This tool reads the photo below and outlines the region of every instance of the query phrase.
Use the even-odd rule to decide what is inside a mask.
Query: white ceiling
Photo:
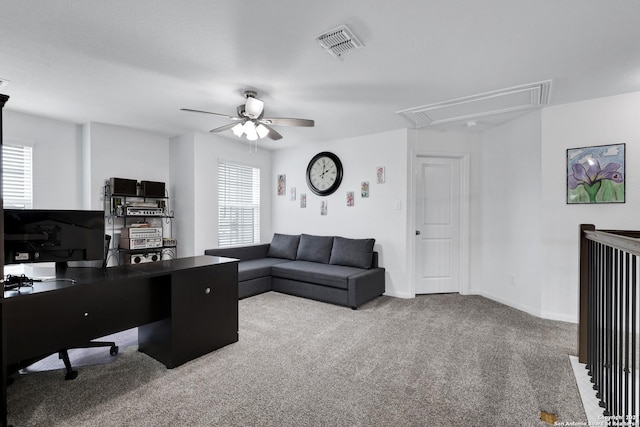
[[[640,0],[328,0],[321,1],[283,0],[216,1],[212,0],[0,0],[0,78],[11,81],[1,92],[11,96],[6,109],[81,123],[92,121],[129,126],[172,136],[195,130],[204,132],[229,122],[225,118],[178,111],[183,107],[234,115],[245,89],[255,89],[265,102],[266,116],[315,119],[315,128],[277,128],[285,138],[279,142],[264,142],[263,147],[282,147],[369,134],[407,127],[408,123],[396,111],[540,81],[552,80],[551,105],[640,90]],[[345,23],[365,45],[338,61],[315,43],[314,36]],[[464,122],[446,124],[447,128],[467,129]],[[230,131],[223,135],[236,139]]]

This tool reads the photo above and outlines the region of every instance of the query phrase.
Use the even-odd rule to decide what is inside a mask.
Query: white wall
[[[640,122],[637,115],[640,110],[640,91],[621,95],[596,99],[547,108],[542,111],[542,164],[541,179],[542,197],[541,216],[542,220],[541,247],[544,270],[541,279],[542,289],[541,316],[577,322],[578,298],[578,251],[579,223],[590,223],[601,229],[640,230],[637,213],[640,207],[640,153]],[[626,143],[626,204],[578,205],[566,205],[566,149],[571,148],[611,144]]]
[[[542,174],[541,133],[541,112],[538,110],[481,133],[481,190],[477,195],[481,199],[480,220],[479,226],[482,233],[481,244],[476,248],[481,267],[477,272],[477,290],[480,294],[538,316],[541,316],[542,281],[543,273],[541,237],[542,232],[541,205],[541,187],[540,178]]]
[[[12,111],[5,108],[3,115],[3,138],[5,143],[15,142],[33,147],[33,196],[35,209],[82,209],[82,135],[81,128],[75,124]]]
[[[386,295],[409,297],[406,265],[407,201],[407,130],[400,130],[383,133],[306,146],[297,149],[274,151],[273,156],[273,172],[271,176],[273,208],[272,223],[274,232],[288,234],[338,235],[349,238],[376,238],[374,249],[379,252],[379,264],[386,269]],[[307,166],[312,157],[322,151],[334,152],[340,159],[344,168],[342,184],[334,194],[326,197],[317,196],[308,189],[305,176]],[[287,193],[283,196],[277,196],[276,178],[281,174],[286,174]],[[386,183],[376,184],[376,166],[385,166]],[[362,181],[369,181],[371,195],[367,198],[360,197],[360,187]],[[346,200],[346,191],[355,192],[355,202],[353,207],[347,207]],[[328,201],[328,213],[325,217],[320,215],[320,204],[322,200]],[[300,196],[303,192],[307,197],[307,208],[300,208]],[[290,200],[290,189],[296,187],[297,196],[295,201]],[[397,201],[401,209],[396,209]]]
[[[171,180],[170,193],[172,197],[172,206],[175,218],[173,222],[174,237],[179,238],[178,246],[179,256],[189,256],[195,254],[195,200],[196,196],[194,191],[195,185],[195,138],[193,132],[170,139],[170,176]]]
[[[203,255],[205,249],[218,247],[218,234],[217,230],[218,214],[217,187],[218,183],[218,160],[257,167],[261,170],[261,242],[270,242],[272,237],[271,226],[271,152],[260,148],[259,143],[257,152],[250,152],[247,142],[229,140],[220,136],[196,132],[171,139],[170,151],[171,155],[170,167],[173,186],[176,188],[176,201],[174,207],[180,239],[179,243],[179,256]]]
[[[169,157],[169,138],[161,135],[120,126],[92,122],[84,125],[84,148],[90,150],[90,163],[83,166],[88,169],[84,174],[90,178],[84,182],[85,187],[83,192],[85,196],[84,209],[103,209],[103,192],[105,181],[111,177],[163,182],[170,188]]]

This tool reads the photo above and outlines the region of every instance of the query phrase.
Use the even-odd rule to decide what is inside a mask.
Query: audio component
[[[129,179],[117,178],[112,177],[109,181],[110,183],[110,190],[112,195],[133,196],[137,196],[137,181]]]
[[[160,198],[165,197],[165,182],[141,181],[140,183],[141,191],[141,195],[145,197],[156,197]]]
[[[126,227],[121,229],[121,239],[130,239],[153,238],[162,237],[162,228],[148,227]]]
[[[154,201],[145,202],[141,201],[128,201],[126,205],[131,207],[138,208],[155,208],[159,207],[158,202]]]
[[[176,239],[172,238],[163,238],[163,246],[166,247],[175,247],[177,246],[177,242]]]
[[[150,253],[131,254],[126,261],[129,261],[130,264],[137,264],[153,262],[160,261],[162,257],[159,252],[148,252]]]
[[[148,208],[128,206],[126,208],[126,216],[162,216],[164,212],[162,208]]]
[[[134,238],[126,239],[121,237],[120,242],[120,247],[124,249],[139,249],[158,248],[162,248],[163,244],[163,241],[161,237],[151,238]]]

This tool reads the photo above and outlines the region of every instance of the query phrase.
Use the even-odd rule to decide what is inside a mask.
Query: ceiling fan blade
[[[225,131],[232,128],[237,125],[239,124],[237,123],[231,123],[227,124],[211,130],[208,132],[215,133]]]
[[[307,119],[291,118],[263,118],[259,120],[262,124],[270,125],[289,126],[310,127],[314,127],[314,120]]]
[[[242,118],[231,116],[224,114],[211,112],[199,110],[183,108],[179,109],[182,111],[191,112],[201,113],[225,117],[229,119],[236,120],[242,120]]]
[[[276,130],[269,126],[263,123],[262,125],[266,127],[269,131],[268,135],[266,136],[272,140],[279,140],[283,138],[281,134],[279,134]]]

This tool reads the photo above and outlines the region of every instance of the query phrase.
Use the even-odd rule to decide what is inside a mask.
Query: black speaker
[[[137,196],[137,181],[130,179],[116,178],[110,178],[111,195],[133,196]]]
[[[141,181],[141,186],[142,194],[140,195],[147,197],[165,197],[165,183],[163,182]]]

